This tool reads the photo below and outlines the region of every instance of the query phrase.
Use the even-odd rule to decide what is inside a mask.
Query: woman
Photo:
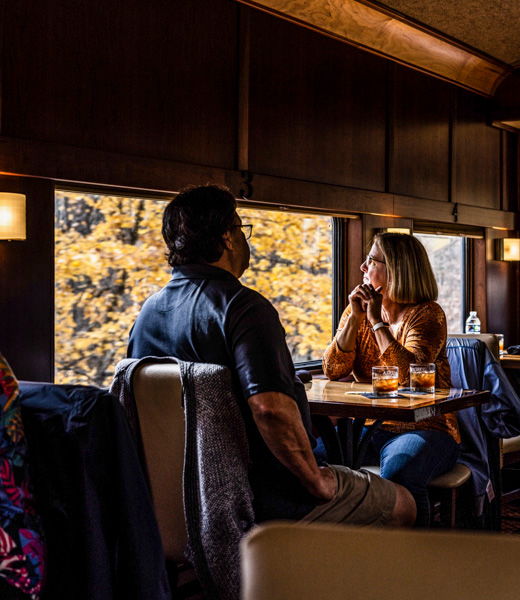
[[[399,366],[399,386],[409,386],[409,366],[413,363],[436,363],[436,387],[451,388],[450,369],[446,353],[447,328],[445,314],[437,302],[438,289],[426,251],[420,242],[413,236],[399,233],[383,233],[375,236],[371,250],[361,268],[364,274],[363,283],[355,288],[349,296],[349,304],[343,314],[335,337],[323,356],[323,370],[329,379],[336,380],[352,374],[357,381],[370,382],[372,367],[378,365]],[[459,454],[460,437],[455,413],[451,413],[416,423],[385,422],[372,438],[366,464],[380,460],[382,476],[407,487],[415,498],[417,506],[416,526],[429,526],[428,482],[454,466]]]

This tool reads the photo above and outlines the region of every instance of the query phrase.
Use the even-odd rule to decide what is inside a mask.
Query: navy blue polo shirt
[[[227,271],[210,265],[192,264],[172,268],[172,280],[160,291],[146,301],[130,333],[127,356],[133,358],[149,356],[173,356],[185,361],[211,363],[225,365],[230,369],[246,426],[252,463],[250,481],[254,495],[255,516],[258,522],[270,519],[300,519],[317,505],[317,499],[308,493],[293,474],[280,463],[267,447],[254,422],[247,400],[252,395],[264,392],[280,392],[294,399],[300,411],[304,426],[313,445],[308,403],[303,386],[295,377],[294,368],[277,311],[267,299],[257,292],[242,285],[239,280]]]

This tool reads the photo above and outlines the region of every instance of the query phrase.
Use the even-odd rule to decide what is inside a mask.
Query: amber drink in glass
[[[398,396],[398,367],[378,366],[376,367],[372,367],[372,378],[373,394],[378,396],[389,397],[389,398]]]
[[[435,374],[436,368],[434,363],[428,363],[424,364],[410,364],[410,386],[411,392],[418,392],[435,393]]]

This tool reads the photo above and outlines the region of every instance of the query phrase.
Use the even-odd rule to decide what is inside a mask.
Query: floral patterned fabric
[[[18,383],[4,357],[0,353],[0,578],[16,588],[34,600],[38,599],[42,588],[44,573],[44,549],[38,518],[34,510],[29,484],[26,456],[27,449],[20,409]]]
[[[395,339],[382,355],[369,322],[365,320],[358,331],[355,350],[348,352],[341,351],[336,341],[337,334],[325,353],[323,359],[323,371],[330,380],[338,380],[352,373],[357,381],[371,382],[371,370],[373,366],[384,365],[399,367],[399,385],[405,387],[409,387],[409,365],[413,363],[425,363],[432,362],[436,364],[436,387],[451,388],[451,374],[446,352],[447,331],[446,318],[442,308],[435,302],[426,302],[410,307],[393,333]],[[460,436],[455,412],[414,423],[388,422],[383,423],[383,428],[397,432],[402,432],[417,429],[432,429],[448,433],[460,444]],[[344,327],[351,311],[350,304],[344,312],[339,323],[338,332]]]

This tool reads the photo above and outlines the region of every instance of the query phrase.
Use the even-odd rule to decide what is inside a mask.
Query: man
[[[283,519],[405,526],[411,526],[415,518],[415,504],[409,492],[400,486],[367,473],[353,471],[344,467],[318,466],[311,447],[312,436],[308,404],[302,384],[295,378],[294,367],[285,340],[285,333],[275,309],[262,295],[241,285],[239,279],[249,265],[250,252],[244,229],[250,234],[251,226],[243,225],[236,211],[236,200],[227,189],[212,185],[186,188],[167,206],[164,213],[162,233],[169,250],[168,262],[173,267],[171,280],[167,286],[146,301],[130,333],[128,357],[173,356],[185,361],[222,364],[230,368],[246,428],[252,464],[249,477],[253,495],[256,521]]]

